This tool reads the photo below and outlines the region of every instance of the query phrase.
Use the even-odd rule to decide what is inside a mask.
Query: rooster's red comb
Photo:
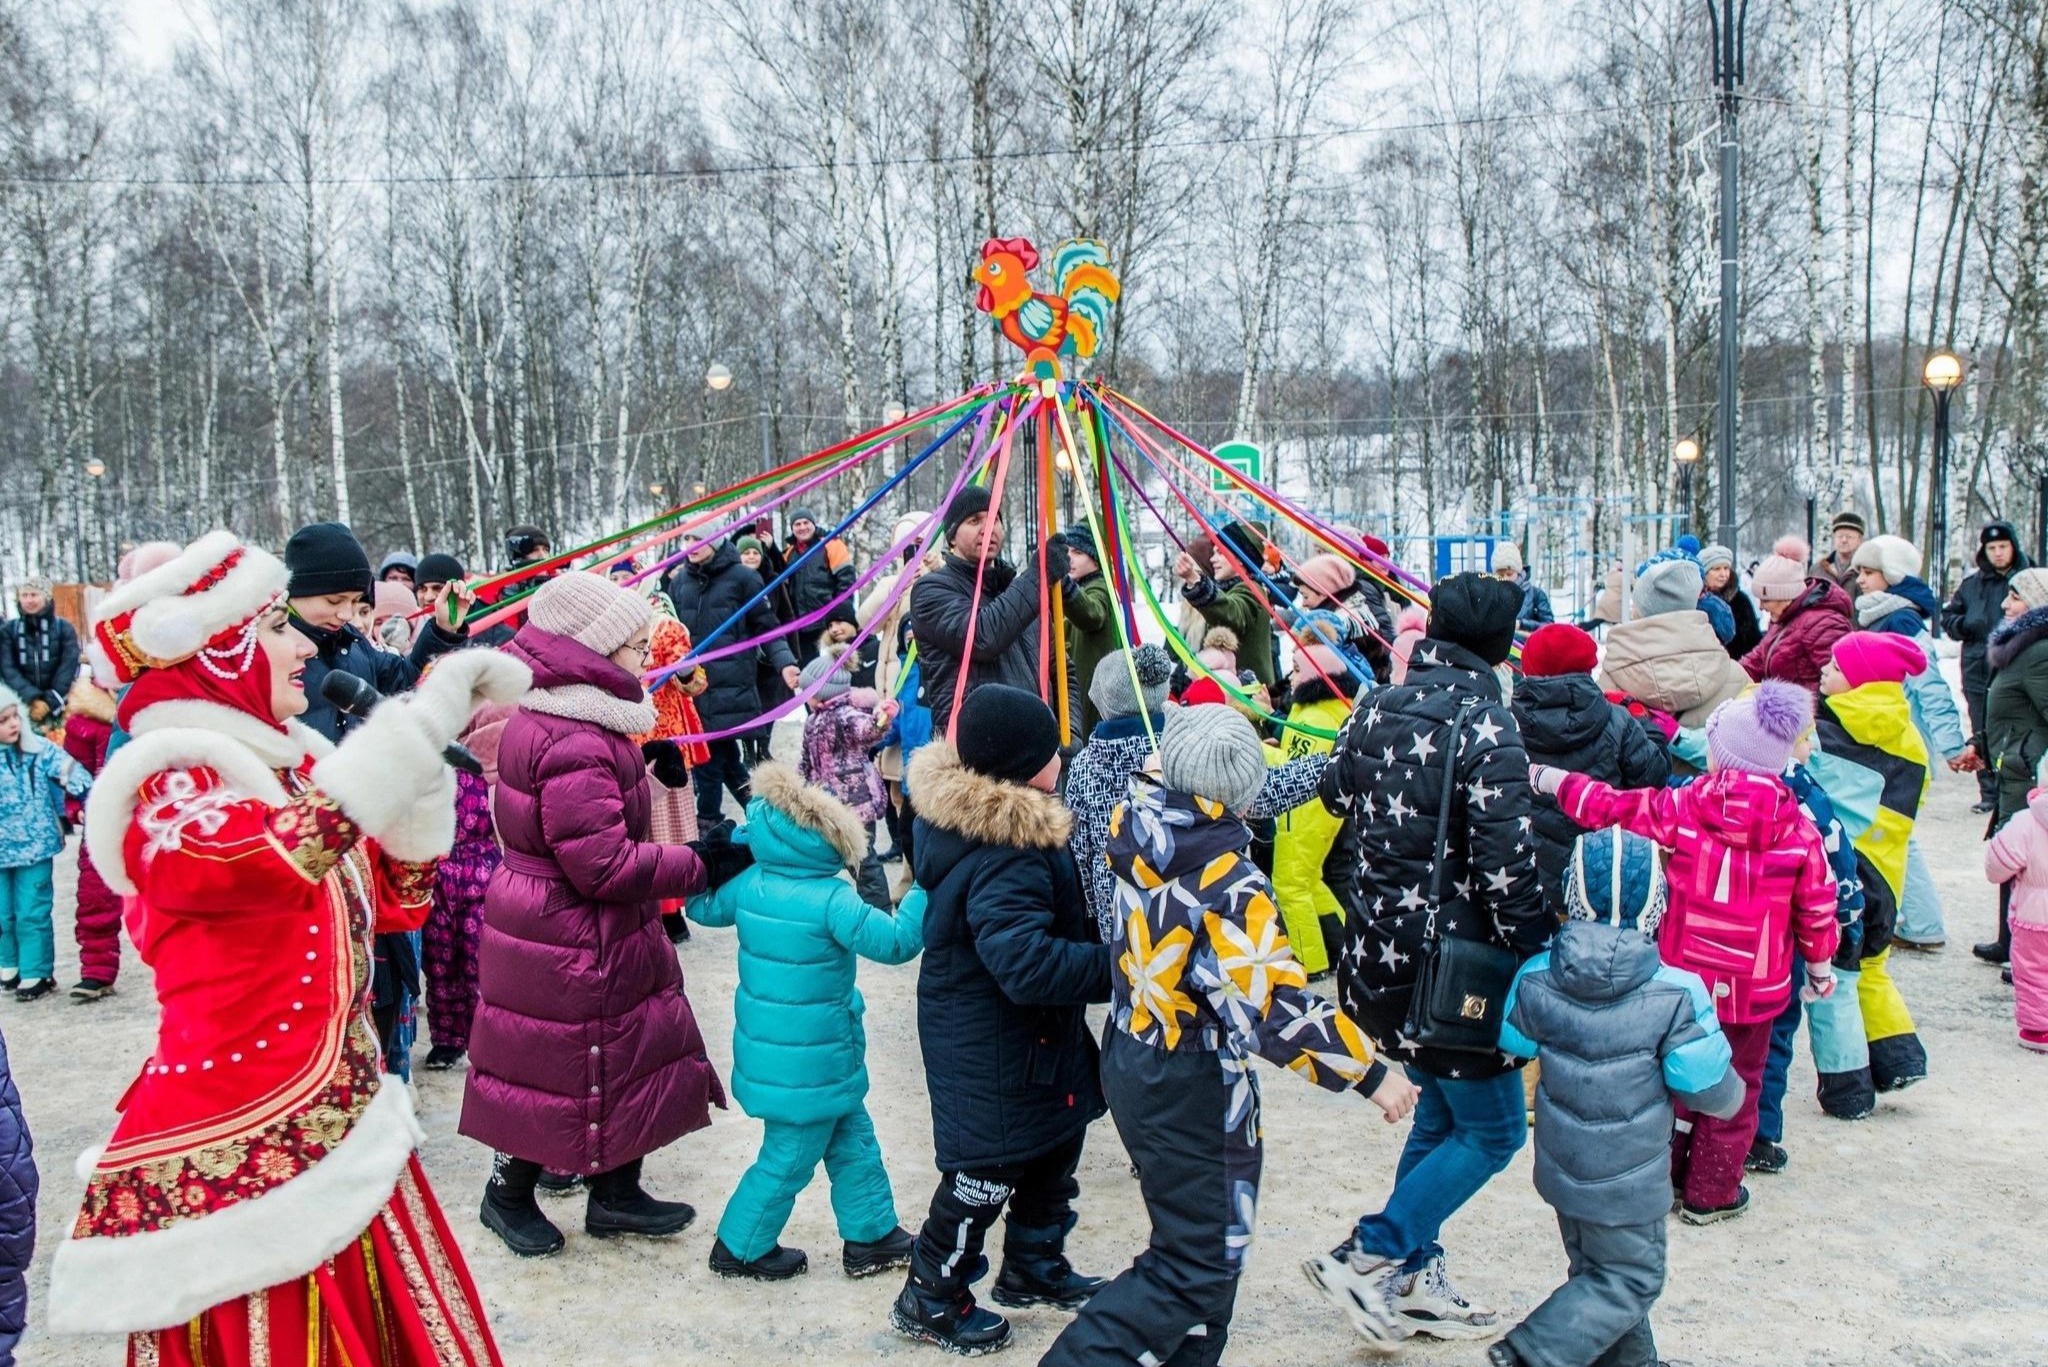
[[[1018,258],[1026,270],[1035,269],[1039,263],[1038,255],[1029,238],[992,238],[985,241],[981,249],[981,257],[984,261],[997,254],[1009,254]]]

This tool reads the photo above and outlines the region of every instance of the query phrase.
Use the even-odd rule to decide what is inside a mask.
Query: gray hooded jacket
[[[1540,1195],[1562,1215],[1604,1225],[1646,1224],[1660,1219],[1670,1210],[1670,1144],[1674,1126],[1673,1095],[1697,1110],[1726,1119],[1739,1108],[1745,1091],[1704,985],[1695,974],[1662,964],[1655,943],[1635,929],[1576,919],[1562,927],[1551,947],[1522,966],[1507,999],[1500,1047],[1510,1055],[1541,1058],[1536,1106],[1534,1180]]]

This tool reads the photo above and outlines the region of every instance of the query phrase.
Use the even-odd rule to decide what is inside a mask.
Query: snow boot
[[[650,1196],[639,1184],[640,1159],[591,1179],[585,1219],[585,1232],[596,1238],[628,1236],[663,1238],[679,1234],[695,1220],[696,1211],[689,1203],[662,1201]]]
[[[1745,1169],[1750,1172],[1764,1174],[1783,1173],[1790,1159],[1787,1151],[1779,1144],[1759,1136],[1753,1142],[1745,1159]]]
[[[87,1003],[101,1000],[113,994],[115,989],[112,984],[92,978],[83,978],[70,990],[69,995],[72,1002]]]
[[[583,1179],[580,1175],[548,1171],[543,1171],[536,1185],[536,1190],[540,1196],[548,1198],[558,1197],[572,1192],[582,1185]]]
[[[1063,1254],[1064,1239],[1078,1218],[1070,1214],[1061,1226],[1030,1228],[1007,1224],[1003,1263],[991,1292],[991,1299],[1005,1308],[1016,1309],[1044,1306],[1076,1312],[1107,1284],[1107,1279],[1078,1274]]]
[[[752,1261],[742,1261],[719,1239],[715,1239],[709,1259],[710,1270],[722,1277],[772,1282],[789,1280],[802,1275],[809,1269],[807,1255],[801,1250],[784,1248],[778,1244]]]
[[[885,1271],[909,1266],[915,1249],[915,1237],[899,1226],[882,1238],[871,1242],[846,1241],[843,1250],[843,1267],[847,1277],[857,1279],[869,1277]]]
[[[430,1048],[423,1065],[427,1071],[445,1071],[453,1069],[465,1057],[465,1050],[445,1045],[435,1045]]]
[[[500,1154],[494,1158],[493,1170],[481,1204],[480,1218],[485,1227],[496,1233],[515,1256],[526,1258],[547,1257],[562,1250],[566,1239],[538,1208],[532,1183],[535,1165]]]
[[[1001,1316],[977,1304],[966,1282],[950,1292],[923,1284],[914,1272],[891,1308],[890,1325],[898,1333],[912,1340],[931,1344],[959,1356],[980,1356],[1000,1351],[1011,1342],[1011,1324]]]

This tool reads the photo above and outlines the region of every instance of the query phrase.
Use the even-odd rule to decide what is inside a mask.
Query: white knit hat
[[[2009,592],[2022,600],[2029,609],[2048,607],[2048,569],[2038,568],[2029,568],[2014,575],[2008,584]]]
[[[608,578],[586,571],[567,571],[552,578],[535,593],[529,602],[528,621],[540,630],[572,639],[598,654],[609,656],[627,643],[635,633],[648,624],[654,612],[649,602],[639,593],[612,583]]]
[[[1895,586],[1905,579],[1919,575],[1924,563],[1924,557],[1918,548],[1902,537],[1887,534],[1868,538],[1859,545],[1852,558],[1852,566],[1857,569],[1871,568],[1883,575],[1888,585]]]
[[[1493,549],[1491,568],[1493,572],[1510,571],[1519,574],[1525,567],[1524,560],[1518,545],[1514,541],[1503,540],[1496,543]]]
[[[1248,810],[1263,786],[1267,771],[1262,744],[1250,722],[1228,705],[1210,703],[1183,708],[1171,715],[1159,743],[1161,777],[1170,789],[1218,802],[1233,813]]]

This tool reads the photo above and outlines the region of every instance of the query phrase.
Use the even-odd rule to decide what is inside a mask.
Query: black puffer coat
[[[1608,701],[1590,674],[1521,678],[1515,685],[1512,707],[1529,761],[1584,774],[1620,789],[1661,788],[1671,775],[1669,755],[1624,708]],[[1533,800],[1533,830],[1546,907],[1558,918],[1565,914],[1564,876],[1575,840],[1586,830],[1560,809],[1554,799],[1536,793]]]
[[[923,700],[932,712],[935,735],[947,733],[971,619],[975,619],[972,663],[968,670],[968,691],[987,683],[1003,683],[1038,694],[1038,636],[1036,624],[1041,604],[1036,573],[1021,574],[1006,560],[990,559],[983,572],[978,613],[975,607],[976,562],[948,553],[940,567],[918,579],[910,594],[910,625],[918,646]]]
[[[0,626],[0,680],[17,693],[25,705],[41,699],[53,711],[61,711],[80,666],[80,642],[72,623],[56,614],[53,605],[47,603],[38,613],[23,615]]]
[[[1098,1049],[1084,1017],[1084,1006],[1111,997],[1111,951],[1097,940],[1069,843],[1073,817],[1056,796],[1017,784],[998,782],[965,768],[951,745],[939,739],[921,748],[909,765],[909,784],[919,802],[912,856],[916,881],[928,894],[918,992],[918,1026],[932,1112],[937,1165],[943,1172],[993,1167],[1026,1161],[1060,1147],[1107,1110],[1098,1077]]]
[[[1508,946],[1525,957],[1542,950],[1557,925],[1544,906],[1533,837],[1534,796],[1528,782],[1528,761],[1514,717],[1501,703],[1497,680],[1481,658],[1459,646],[1428,638],[1416,644],[1404,684],[1370,693],[1347,721],[1319,790],[1325,805],[1357,828],[1362,916],[1348,920],[1346,949],[1339,967],[1340,1005],[1395,1060],[1413,1064],[1432,1075],[1470,1080],[1496,1076],[1509,1066],[1505,1056],[1418,1049],[1402,1035],[1428,919],[1438,812],[1452,800],[1438,929],[1440,934]],[[1452,769],[1452,792],[1444,793],[1447,742],[1461,702],[1473,701]]]
[[[1977,570],[1963,580],[1940,613],[1941,631],[1960,642],[1963,688],[1966,694],[1986,692],[1992,676],[1986,655],[1990,636],[2004,621],[2003,603],[2010,591],[2011,578],[2031,563],[2019,548],[2018,531],[2008,522],[1993,522],[1983,530],[1994,539],[2005,539],[2015,547],[2013,561],[2005,570],[1994,568],[1981,544],[1976,557]]]
[[[2048,608],[2035,608],[2010,622],[2003,622],[1991,635],[1987,658],[1993,674],[1985,707],[1984,735],[1976,739],[1980,757],[1996,774],[1996,812],[1992,822],[1995,829],[2027,809],[2029,791],[2035,786],[2038,767],[2048,751]]]
[[[761,576],[740,562],[738,551],[726,542],[702,565],[686,560],[666,580],[666,591],[697,649],[710,650],[772,631],[780,625],[767,598],[755,603],[741,620],[714,641],[709,635],[763,591]],[[739,726],[757,718],[764,711],[756,680],[757,664],[764,660],[776,671],[796,663],[787,637],[778,637],[762,647],[713,660],[703,666],[709,685],[695,700],[698,712],[708,731]]]

